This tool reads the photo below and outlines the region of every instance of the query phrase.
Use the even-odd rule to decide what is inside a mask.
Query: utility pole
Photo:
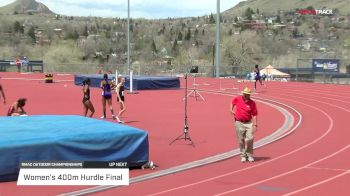
[[[220,73],[219,69],[220,63],[220,0],[217,0],[217,9],[216,26],[216,76],[217,78],[220,77]]]
[[[131,67],[130,62],[130,0],[128,0],[128,12],[127,27],[128,28],[127,31],[127,58],[128,72],[130,76]]]

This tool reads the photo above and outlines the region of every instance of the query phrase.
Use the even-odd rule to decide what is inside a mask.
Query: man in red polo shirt
[[[247,160],[250,162],[254,162],[253,151],[253,147],[254,133],[257,129],[257,110],[256,103],[249,98],[252,93],[251,89],[246,87],[242,92],[242,95],[234,98],[231,103],[230,108],[231,113],[234,115],[236,131],[238,141],[241,154],[241,162],[246,162]]]

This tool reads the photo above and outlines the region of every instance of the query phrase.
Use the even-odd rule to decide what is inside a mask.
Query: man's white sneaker
[[[102,119],[103,119],[107,118],[104,116],[99,117]]]
[[[247,161],[247,158],[245,157],[241,157],[241,162],[243,163]]]
[[[250,162],[254,162],[254,158],[252,156],[248,156],[248,161]]]

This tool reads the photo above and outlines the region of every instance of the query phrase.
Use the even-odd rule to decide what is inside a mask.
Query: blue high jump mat
[[[180,88],[180,82],[179,77],[175,77],[153,76],[133,76],[133,90],[148,90],[169,89],[176,89]],[[75,85],[82,85],[82,83],[85,79],[90,78],[92,87],[100,87],[100,83],[103,79],[103,75],[101,74],[87,74],[85,75],[75,75]],[[129,76],[125,76],[125,88],[128,89],[130,88],[130,78]],[[108,78],[112,80],[115,79],[115,74],[110,74],[109,73]]]
[[[61,160],[66,161],[124,161],[129,163],[131,167],[141,166],[148,161],[149,155],[148,133],[139,129],[111,122],[78,116],[70,115],[65,116],[53,115],[41,115],[38,116],[0,117],[0,181],[9,181],[17,179],[19,171],[19,163],[22,161],[46,160],[57,161]]]

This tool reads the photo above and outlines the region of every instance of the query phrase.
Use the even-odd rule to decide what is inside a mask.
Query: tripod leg
[[[183,100],[187,99],[185,98],[191,96],[191,94],[195,91],[193,90],[191,91],[186,95],[187,96],[183,98]]]
[[[195,95],[195,90],[193,90],[186,96],[188,97],[192,95],[194,92],[194,97]]]
[[[190,137],[188,132],[185,132],[183,133],[173,140],[169,145],[172,145],[175,141],[184,139],[185,141],[187,140],[191,142],[190,144],[194,147],[195,147],[195,145],[191,138]]]
[[[203,99],[201,100],[205,101],[204,97],[200,94],[198,92],[198,95]]]
[[[185,141],[188,140],[190,141],[192,146],[195,147],[195,145],[191,138],[190,137],[189,133],[187,132],[184,133],[184,138],[183,138]]]
[[[183,139],[182,136],[186,133],[183,133],[180,135],[172,141],[169,145],[170,145],[176,141],[177,140]]]
[[[203,101],[205,101],[204,97],[197,91],[199,90],[195,90],[196,97],[200,97]],[[196,98],[196,100],[197,100],[197,99]]]
[[[188,126],[187,129],[185,128],[184,132],[172,141],[169,145],[172,145],[175,141],[184,139],[186,142],[187,140],[191,142],[190,144],[194,147],[195,147],[195,145],[193,141],[190,137],[189,133],[188,132]]]

